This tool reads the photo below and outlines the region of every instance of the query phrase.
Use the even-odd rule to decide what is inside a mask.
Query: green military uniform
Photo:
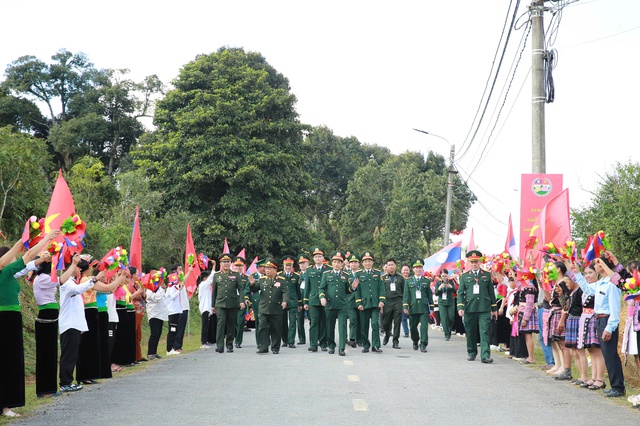
[[[403,308],[408,310],[410,325],[410,333],[413,344],[413,349],[417,350],[418,346],[422,352],[427,352],[428,340],[429,316],[430,312],[433,308],[433,299],[431,289],[431,280],[421,275],[417,276],[415,275],[407,279],[406,284],[405,291],[403,295]],[[420,259],[416,259],[413,264],[414,267],[419,266],[423,266],[423,261]],[[418,324],[421,326],[418,331]]]
[[[348,311],[349,329],[349,345],[355,349],[356,345],[363,346],[363,339],[361,335],[361,331],[358,320],[359,318],[359,313],[355,301],[355,292],[347,295],[348,304],[347,313]],[[348,263],[357,261],[359,263],[359,259],[355,254],[351,254],[346,260]],[[354,278],[354,274],[358,269],[354,270],[345,268],[351,280]]]
[[[255,335],[256,345],[258,345],[259,316],[260,295],[260,291],[252,291],[249,287],[249,295],[253,312],[254,319]],[[257,282],[263,275],[258,272],[254,272],[252,275]],[[263,265],[263,260],[259,260],[256,265],[259,267]]]
[[[449,340],[451,336],[451,331],[453,326],[455,315],[455,295],[456,291],[454,282],[451,278],[444,281],[438,279],[435,284],[436,288],[435,293],[438,298],[438,303],[442,327],[444,332],[445,340]],[[442,289],[439,287],[444,284]]]
[[[331,269],[324,272],[322,278],[319,291],[319,298],[325,300],[325,310],[327,317],[327,335],[330,355],[334,353],[336,345],[335,336],[335,329],[336,319],[338,320],[339,338],[338,348],[339,354],[344,357],[347,337],[347,314],[348,302],[347,295],[353,292],[349,282],[349,276],[342,269],[338,270]],[[332,254],[332,260],[343,260],[340,252],[336,252]]]
[[[237,316],[237,329],[235,341],[235,347],[240,348],[242,347],[244,332],[246,321],[246,314],[249,310],[250,300],[250,294],[248,278],[246,274],[239,272],[243,288],[242,296],[245,303],[245,309],[239,309]],[[245,266],[245,262],[244,258],[237,256],[234,260],[234,264],[241,270]]]
[[[327,343],[326,316],[325,310],[320,303],[319,293],[319,289],[323,273],[329,269],[325,264],[319,268],[315,265],[306,269],[306,274],[305,291],[303,300],[305,307],[308,305],[309,318],[310,322],[309,333],[309,351],[316,351],[319,344],[322,349],[326,351]],[[323,254],[322,250],[315,248],[312,254]]]
[[[221,271],[215,274],[213,282],[213,293],[212,298],[217,317],[217,330],[216,334],[217,352],[224,352],[225,335],[226,333],[226,344],[228,352],[233,352],[233,341],[236,336],[237,315],[240,303],[244,301],[244,290],[242,280],[240,274],[232,271],[226,272]],[[221,261],[226,260],[232,260],[228,254],[223,254],[220,258]]]
[[[283,271],[279,275],[283,277],[288,287],[289,298],[287,301],[287,306],[284,316],[283,314],[282,337],[283,346],[287,346],[291,348],[295,348],[295,340],[297,321],[297,315],[302,304],[302,295],[300,289],[300,275],[292,271],[288,273]],[[282,258],[283,264],[288,263],[293,264],[295,259],[291,256],[286,256]]]
[[[305,317],[305,309],[298,310],[297,317],[298,345],[302,345],[306,344]],[[300,279],[299,286],[301,294],[304,299],[304,295],[306,286],[306,272],[301,271],[299,274]],[[298,256],[298,264],[310,261],[302,254]],[[299,306],[303,307],[302,302]]]
[[[483,362],[492,362],[490,355],[490,340],[489,329],[491,318],[491,313],[497,311],[497,306],[493,283],[489,272],[479,270],[475,272],[469,270],[461,275],[459,284],[457,310],[464,310],[464,318],[466,333],[468,358],[471,362],[477,355],[477,334],[479,328],[481,351],[481,358]],[[480,261],[483,256],[479,251],[474,250],[467,253],[467,259]]]
[[[274,354],[279,353],[281,343],[282,329],[282,320],[283,310],[282,303],[289,301],[288,287],[283,276],[279,275],[272,279],[265,275],[250,285],[251,292],[260,292],[260,305],[259,309],[260,321],[258,332],[258,353],[267,353],[270,347]],[[277,266],[273,259],[266,259],[265,264]]]
[[[386,298],[383,316],[383,328],[385,332],[384,342],[387,343],[391,334],[391,326],[393,322],[393,347],[399,349],[399,340],[403,306],[403,296],[405,285],[405,280],[403,276],[396,273],[392,275],[386,273],[381,276],[384,285]]]
[[[381,279],[381,271],[376,269],[366,270],[362,269],[355,272],[351,281],[358,280],[358,284],[355,291],[355,302],[360,312],[359,319],[361,334],[363,341],[363,352],[369,352],[370,347],[375,352],[381,352],[380,347],[379,318],[379,304],[385,302],[385,289]],[[367,259],[373,259],[371,253],[365,252],[362,257],[363,261]],[[372,336],[370,342],[369,337],[369,324],[371,324]]]

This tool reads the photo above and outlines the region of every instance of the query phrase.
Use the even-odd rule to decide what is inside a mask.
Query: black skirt
[[[118,320],[114,343],[113,351],[111,355],[112,361],[114,364],[125,365],[129,364],[127,354],[127,342],[128,332],[126,331],[128,326],[128,315],[125,307],[118,306],[116,309],[118,316]]]
[[[0,351],[0,365],[2,369],[0,371],[0,407],[6,407],[11,408],[25,406],[25,369],[23,339],[22,316],[19,311],[0,311],[0,342],[2,342],[2,348]]]
[[[39,311],[35,324],[36,356],[36,394],[48,394],[57,392],[58,388],[58,379],[57,375],[58,363],[58,340],[59,330],[58,323],[59,309],[44,309]]]
[[[99,331],[98,312],[97,307],[85,308],[85,316],[89,330],[81,334],[77,365],[76,366],[76,379],[78,382],[88,380],[93,380],[101,378],[100,369],[100,346]]]
[[[127,328],[128,332],[127,346],[128,363],[126,364],[131,364],[137,361],[136,356],[136,338],[135,333],[136,323],[135,310],[129,308],[127,311],[128,320],[128,324]]]
[[[109,348],[109,316],[107,311],[98,311],[99,333],[100,361],[100,378],[112,378],[111,363],[111,356]]]

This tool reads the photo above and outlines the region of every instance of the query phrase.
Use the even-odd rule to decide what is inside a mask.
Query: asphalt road
[[[72,394],[66,394],[15,423],[23,425],[84,424],[102,425],[253,424],[264,425],[287,424],[323,425],[332,424],[481,424],[552,425],[573,422],[601,425],[640,425],[640,410],[631,408],[628,403],[604,398],[599,392],[581,389],[567,383],[554,381],[539,369],[523,366],[496,353],[493,365],[467,361],[464,338],[454,337],[446,343],[441,332],[430,330],[428,353],[412,350],[410,339],[400,338],[401,349],[392,349],[390,344],[383,348],[383,353],[361,353],[360,348],[347,350],[347,356],[330,355],[326,352],[310,353],[305,345],[293,349],[283,348],[279,355],[257,355],[253,332],[245,334],[245,345],[233,353],[218,354],[211,349],[198,351],[156,361],[143,370],[102,382]]]

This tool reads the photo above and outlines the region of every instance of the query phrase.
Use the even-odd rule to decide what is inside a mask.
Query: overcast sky
[[[456,165],[472,189],[480,201],[472,209],[468,228],[461,237],[465,247],[473,227],[476,245],[488,254],[503,251],[509,213],[513,214],[516,239],[519,225],[520,174],[531,173],[531,37],[527,43],[499,121],[489,140],[526,27],[513,32],[493,97],[477,136],[464,156],[461,150],[479,106],[510,3],[506,0],[337,1],[171,1],[113,0],[106,2],[30,0],[0,3],[0,65],[5,66],[22,55],[33,55],[47,62],[59,48],[86,53],[98,68],[128,68],[135,80],[154,73],[167,83],[174,79],[182,66],[200,54],[208,54],[225,45],[262,53],[270,64],[289,79],[302,123],[327,126],[340,136],[356,136],[361,142],[386,146],[393,152],[432,150],[448,158],[449,146],[443,140],[412,131],[415,127],[442,136],[457,147]],[[564,186],[570,188],[572,208],[587,204],[601,176],[612,169],[616,162],[639,161],[638,136],[640,85],[640,0],[581,0],[564,8],[553,45],[557,52],[557,66],[553,73],[556,101],[546,106],[546,172],[564,174]],[[517,14],[522,24],[526,23],[528,2],[522,1]],[[552,13],[546,12],[545,28]]]

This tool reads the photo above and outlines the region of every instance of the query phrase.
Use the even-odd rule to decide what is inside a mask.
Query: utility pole
[[[457,172],[454,166],[455,149],[455,145],[450,143],[446,138],[426,131],[414,128],[413,130],[442,139],[450,145],[450,152],[447,187],[447,195],[445,219],[445,226],[444,245],[447,246],[450,242],[450,231],[452,204],[453,181],[453,177]]]
[[[446,210],[445,223],[445,231],[444,244],[445,246],[449,245],[450,239],[451,212],[452,208],[453,177],[453,175],[457,172],[454,167],[454,161],[455,147],[452,143],[450,153],[450,161],[448,173],[447,192]]]
[[[533,0],[530,9],[531,13],[532,37],[532,173],[546,173],[545,142],[545,102],[546,100],[544,82],[544,54],[545,56],[544,39],[543,15],[545,9],[544,4],[544,0]]]

